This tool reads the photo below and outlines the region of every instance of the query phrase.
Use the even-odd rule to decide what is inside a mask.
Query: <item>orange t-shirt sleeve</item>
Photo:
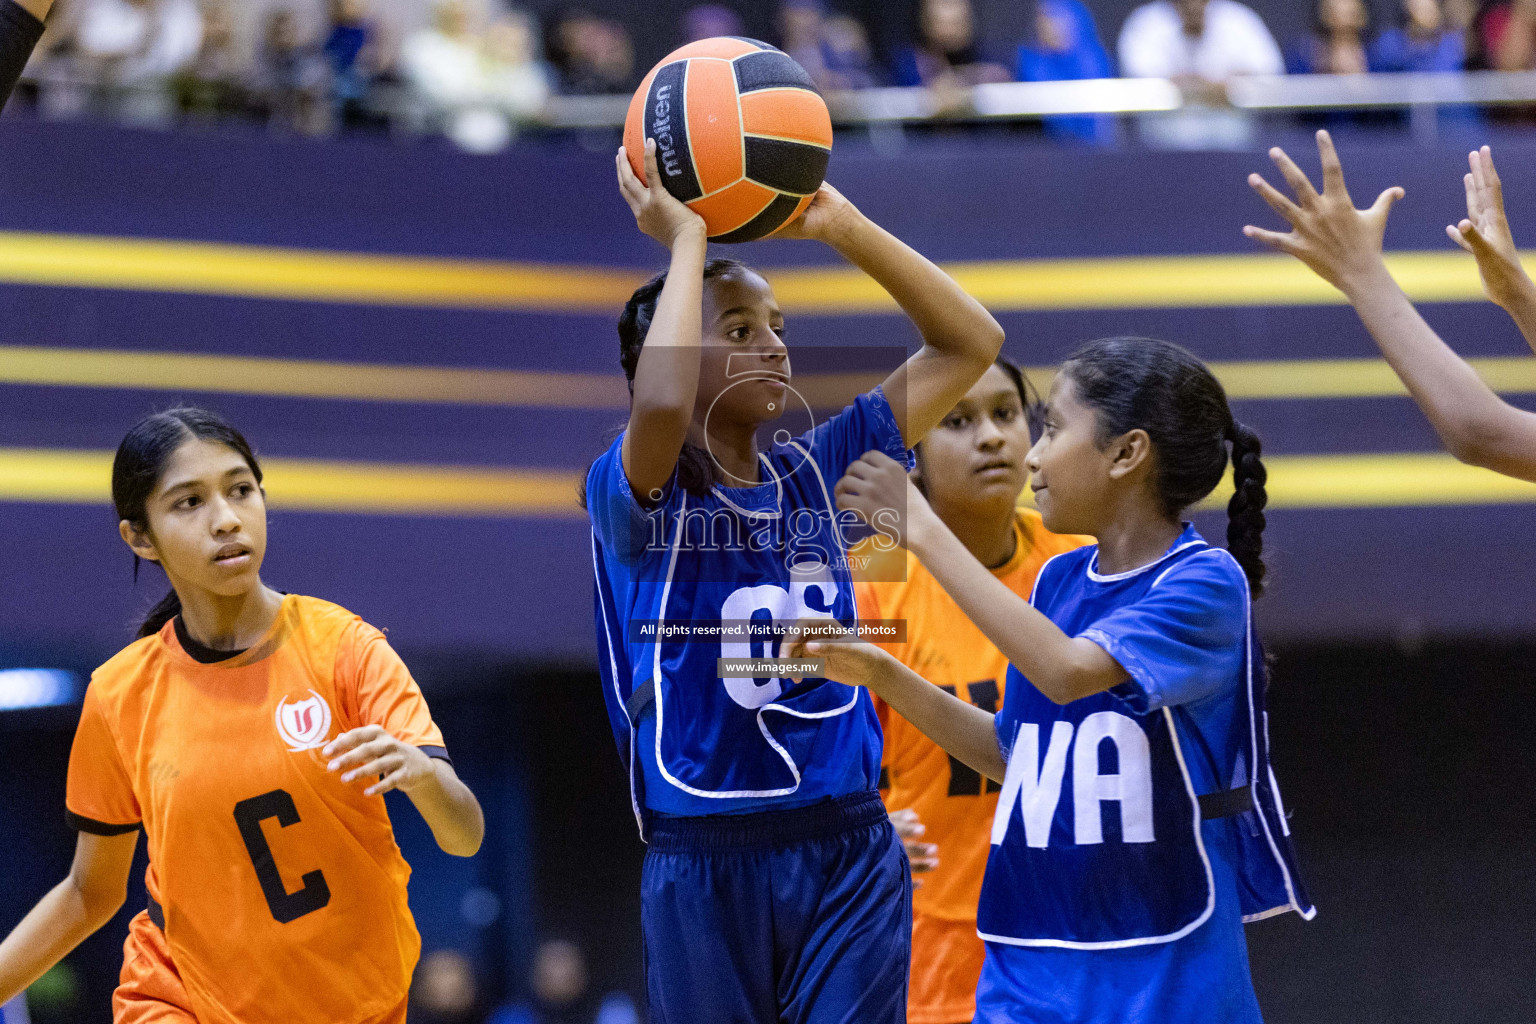
[[[892,772],[899,770],[900,759],[898,752],[902,746],[902,727],[905,723],[883,699],[872,695],[872,702],[883,733],[881,773],[882,790],[889,786]],[[883,620],[878,587],[868,582],[855,582],[855,593],[860,621]],[[870,641],[902,660],[903,645],[885,641]]]
[[[376,725],[403,742],[446,757],[446,748],[442,734],[433,720],[425,698],[406,665],[378,629],[360,621],[349,628],[338,652],[338,682],[343,693],[351,697],[351,709],[358,726]]]
[[[880,612],[878,598],[874,588],[869,582],[855,581],[854,588],[858,616],[860,620],[876,620],[880,618]]]
[[[69,823],[77,830],[99,835],[117,835],[137,830],[142,819],[142,813],[96,688],[93,684],[87,689],[69,760],[66,793],[66,810]]]

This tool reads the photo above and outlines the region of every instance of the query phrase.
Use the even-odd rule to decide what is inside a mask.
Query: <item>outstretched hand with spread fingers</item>
[[[1400,186],[1386,189],[1367,210],[1356,209],[1346,187],[1342,167],[1329,133],[1319,130],[1317,137],[1323,172],[1323,191],[1318,193],[1307,176],[1281,148],[1271,149],[1270,155],[1296,196],[1294,201],[1257,174],[1250,175],[1249,184],[1290,226],[1292,231],[1282,233],[1247,225],[1243,234],[1274,249],[1296,257],[1326,281],[1347,295],[1357,283],[1385,270],[1382,251],[1386,223],[1393,204],[1406,194]]]
[[[1470,172],[1464,176],[1468,218],[1446,228],[1450,238],[1476,258],[1486,295],[1491,301],[1508,310],[1532,289],[1532,283],[1521,263],[1506,216],[1501,182],[1488,145],[1469,154]]]

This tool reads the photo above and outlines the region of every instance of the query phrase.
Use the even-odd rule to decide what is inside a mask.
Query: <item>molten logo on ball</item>
[[[682,172],[673,136],[671,117],[671,85],[662,85],[657,89],[653,112],[652,127],[657,144],[658,160],[663,171],[669,176],[675,177]]]
[[[670,54],[650,72],[631,100],[624,131],[624,146],[634,172],[644,181],[645,140],[655,140],[658,172],[667,191],[702,217],[712,242],[742,242],[769,236],[799,216],[811,204],[826,172],[833,140],[829,110],[808,73],[786,54],[766,44],[733,36],[694,41]]]
[[[331,727],[332,715],[329,706],[321,696],[311,689],[309,698],[290,703],[285,699],[279,703],[275,715],[275,722],[278,733],[291,752],[298,752],[322,746],[328,739]]]

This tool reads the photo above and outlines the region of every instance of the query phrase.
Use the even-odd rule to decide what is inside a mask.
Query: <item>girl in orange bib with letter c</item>
[[[137,557],[159,562],[174,587],[140,629],[140,638],[92,674],[68,766],[67,818],[80,835],[71,872],[0,943],[0,1005],[38,978],[121,908],[140,828],[147,834],[149,908],[132,920],[113,1011],[114,1024],[391,1024],[402,1021],[420,942],[407,902],[408,866],[397,847],[382,793],[405,791],[448,854],[472,856],[484,835],[477,799],[457,777],[419,688],[381,632],[334,603],[270,590],[258,575],[266,549],[266,510],[260,465],[245,437],[211,412],[182,408],[145,418],[126,435],[114,460],[112,487],[122,537]]]

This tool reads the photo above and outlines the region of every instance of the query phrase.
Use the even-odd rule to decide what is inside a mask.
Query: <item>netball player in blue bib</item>
[[[621,362],[633,394],[627,428],[587,472],[584,498],[591,522],[599,656],[604,690],[619,747],[630,768],[635,813],[649,845],[642,879],[642,915],[652,1024],[898,1023],[905,1020],[911,893],[907,861],[877,794],[881,736],[868,693],[836,682],[721,673],[720,659],[777,655],[775,640],[669,633],[664,627],[789,623],[812,616],[855,622],[855,600],[831,489],[850,464],[872,449],[908,466],[911,448],[990,367],[1002,344],[1002,330],[985,310],[933,264],[870,222],[834,190],[824,186],[801,220],[780,234],[822,240],[882,285],[917,325],[925,345],[881,385],[807,432],[758,448],[757,429],[780,415],[792,391],[782,315],[766,280],[735,260],[706,260],[704,222],[665,191],[638,182],[621,150],[617,163],[621,188],[642,230],[671,249],[670,270],[637,290],[620,318]],[[659,181],[653,144],[647,143],[647,180]]]
[[[839,505],[865,516],[906,506],[907,543],[965,612],[1011,660],[1003,707],[995,717],[940,691],[870,644],[798,643],[793,650],[827,658],[827,677],[867,686],[958,758],[1003,783],[978,914],[978,929],[988,945],[974,1020],[988,1024],[1182,1024],[1193,1021],[1245,1024],[1261,1020],[1248,969],[1243,922],[1290,910],[1313,916],[1297,875],[1278,789],[1269,765],[1263,660],[1249,606],[1263,584],[1264,473],[1258,437],[1234,420],[1220,384],[1196,358],[1178,346],[1139,338],[1090,343],[1066,362],[1051,389],[1042,436],[1029,455],[1032,489],[1048,530],[1096,536],[1099,544],[1057,556],[1042,568],[1030,603],[1023,602],[974,559],[924,502],[898,463],[872,451],[836,487]],[[1230,448],[1235,477],[1226,550],[1212,547],[1180,516],[1221,482]]]

